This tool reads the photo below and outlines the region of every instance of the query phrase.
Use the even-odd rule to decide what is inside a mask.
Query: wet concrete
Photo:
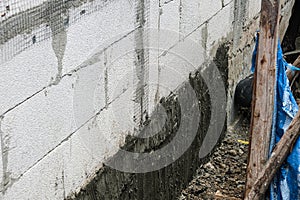
[[[124,200],[141,199],[175,199],[184,187],[188,184],[200,162],[198,156],[199,148],[207,131],[210,118],[210,110],[209,95],[207,89],[199,73],[199,75],[190,80],[196,92],[199,101],[198,105],[201,111],[201,119],[199,128],[195,139],[187,151],[176,161],[170,165],[159,170],[147,173],[136,173],[138,174],[120,172],[107,166],[103,167],[97,174],[95,178],[84,188],[78,193],[66,199],[91,200],[102,199],[120,199]],[[180,124],[180,108],[175,94],[171,94],[159,101],[166,111],[168,118],[161,132],[149,138],[136,138],[129,136],[125,145],[122,149],[135,152],[148,152],[160,148],[169,143],[176,133]],[[184,86],[178,90],[178,94],[184,90],[186,86],[190,82],[186,82]]]
[[[210,95],[207,86],[202,78],[200,70],[190,75],[189,80],[184,83],[175,93],[171,93],[168,97],[164,97],[160,99],[160,103],[166,111],[167,117],[166,122],[159,133],[147,138],[139,138],[131,136],[127,136],[126,143],[121,149],[132,152],[137,152],[141,153],[154,151],[161,148],[170,143],[175,136],[180,126],[181,117],[187,117],[182,115],[180,105],[178,101],[178,96],[182,95],[188,86],[192,86],[196,94],[199,103],[192,106],[200,110],[200,120],[197,134],[189,148],[181,157],[171,164],[161,169],[146,173],[126,173],[113,169],[106,165],[98,171],[94,177],[86,186],[76,193],[70,195],[65,199],[88,200],[103,200],[107,199],[112,200],[116,199],[129,200],[135,199],[152,200],[163,200],[161,199],[172,200],[178,198],[183,188],[187,186],[189,182],[192,178],[200,164],[204,162],[209,158],[210,154],[206,157],[202,159],[199,158],[199,151],[208,130],[211,114],[211,108]],[[219,60],[216,65],[222,70],[221,73],[226,84],[227,72],[226,63],[221,60],[227,58],[226,45],[221,45],[219,53],[215,60]],[[220,140],[223,138],[226,127],[226,120]],[[188,97],[183,97],[188,101]]]
[[[222,79],[223,80],[226,92],[227,92],[229,86],[228,83],[228,67],[229,63],[228,62],[229,57],[228,56],[229,46],[229,42],[225,42],[220,44],[217,50],[216,55],[213,60],[216,65],[217,66],[220,73],[221,73]]]

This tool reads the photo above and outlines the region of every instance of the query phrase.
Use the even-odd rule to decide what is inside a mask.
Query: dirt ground
[[[247,158],[248,154],[249,126],[249,119],[243,117],[235,127],[229,127],[224,139],[221,144],[208,160],[208,161],[200,166],[194,178],[186,189],[182,191],[179,200],[195,200],[224,199],[233,200],[242,199],[243,196],[246,178]]]

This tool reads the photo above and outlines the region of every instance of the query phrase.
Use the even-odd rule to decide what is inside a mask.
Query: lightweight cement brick
[[[120,39],[135,29],[134,21],[135,19],[135,11],[133,6],[126,0],[117,0],[115,1],[111,1],[104,7],[98,11],[91,14],[87,16],[75,24],[69,27],[67,34],[67,43],[66,50],[64,55],[63,64],[63,74],[67,73],[75,69],[87,60],[91,58],[95,54],[102,51],[110,45],[116,41]]]
[[[89,120],[98,112],[105,106],[104,83],[100,81],[103,79],[104,73],[103,75],[104,65],[102,64],[103,60],[102,56],[98,59],[102,60],[86,68],[82,68],[73,75],[76,79],[76,82],[72,85],[74,85],[73,99],[73,107],[74,117],[77,128],[81,126]]]
[[[222,38],[226,38],[232,30],[232,26],[233,16],[232,12],[233,2],[225,7],[209,21],[208,26],[208,31],[207,29],[208,35],[208,39],[207,46],[208,54],[213,54],[208,56],[214,56],[214,52],[211,52],[212,50],[215,51],[215,49],[213,50],[212,48],[217,46],[218,43]]]
[[[30,99],[9,113],[5,115],[2,124],[2,130],[9,138],[8,166],[7,170],[11,175],[12,178],[17,178],[37,162],[50,151],[73,131],[76,129],[73,113],[73,85],[75,82],[75,77],[68,77],[63,79],[59,85],[48,88]]]
[[[47,156],[36,165],[29,170],[21,177],[17,180],[12,183],[6,190],[3,200],[20,199],[63,199],[65,195],[65,179],[64,168],[65,162],[63,153],[67,150],[67,145],[65,144],[56,149]]]
[[[52,49],[51,42],[52,41],[48,40],[35,46],[27,50],[16,56],[12,60],[0,64],[0,73],[2,77],[0,83],[0,115],[7,111],[8,109],[12,108],[49,84],[52,77],[55,77],[57,72],[57,63],[55,55]]]
[[[172,31],[173,31],[176,33],[178,33],[178,37],[174,38],[174,40],[173,44],[174,44],[179,41],[179,33],[180,35],[179,26],[180,16],[179,12],[180,6],[180,0],[173,0],[175,1],[170,1],[166,4],[162,4],[161,10],[160,13],[161,13],[160,18],[160,29],[162,30],[166,29]]]
[[[261,9],[261,1],[259,0],[249,0],[248,3],[248,18],[251,19],[259,14]]]
[[[220,10],[221,10],[222,6],[221,2],[216,0],[210,1],[206,1],[206,2],[199,0],[194,1],[182,0],[181,3],[181,7],[182,5],[180,16],[181,16],[180,21],[180,32],[184,35],[186,35],[190,33],[206,21],[208,20]]]

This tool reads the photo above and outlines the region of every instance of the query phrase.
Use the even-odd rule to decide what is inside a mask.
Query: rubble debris
[[[194,178],[186,189],[182,191],[179,200],[208,200],[212,199],[233,200],[242,199],[244,191],[246,176],[247,159],[249,143],[247,142],[249,137],[249,118],[244,118],[236,128],[232,131],[227,131],[224,139],[220,145],[216,150],[209,158],[206,163],[202,164],[198,169]]]

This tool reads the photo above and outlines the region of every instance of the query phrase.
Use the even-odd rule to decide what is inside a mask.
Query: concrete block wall
[[[27,12],[27,25],[17,24],[21,27],[13,28],[9,34],[1,35],[1,61],[0,66],[2,78],[0,82],[1,148],[0,187],[2,199],[62,199],[72,192],[81,187],[88,176],[102,165],[103,159],[114,154],[118,149],[123,140],[123,136],[113,126],[112,116],[117,108],[111,109],[126,103],[118,101],[124,92],[118,94],[114,94],[115,85],[134,61],[133,58],[127,57],[126,63],[108,69],[110,56],[115,59],[119,52],[123,38],[129,37],[133,40],[135,25],[135,11],[134,6],[131,2],[123,0],[107,1],[72,1],[68,8],[68,25],[58,33],[53,33],[54,27],[44,19],[40,19],[40,25],[30,24],[31,13],[48,10],[54,21],[62,3],[53,1],[27,2],[27,7],[21,10],[16,4],[9,2],[1,2],[1,8],[6,7],[6,3],[10,5],[10,10],[1,19],[1,31],[12,26],[11,23],[22,23],[19,19],[19,15],[25,15],[22,11]],[[46,26],[50,27],[50,36],[39,37],[38,34],[47,34]],[[125,45],[132,45],[129,38]],[[17,46],[19,50],[9,51]],[[36,41],[31,40],[36,35]]]
[[[59,0],[19,1],[0,1],[0,133],[1,145],[0,168],[0,199],[61,199],[80,193],[81,189],[90,184],[103,168],[104,160],[113,156],[125,142],[127,134],[137,134],[137,128],[146,115],[150,115],[161,99],[182,86],[184,81],[188,80],[190,74],[199,69],[199,64],[213,60],[221,46],[230,46],[228,69],[228,95],[227,112],[232,116],[232,98],[235,85],[248,71],[253,41],[254,32],[258,26],[259,0],[215,0],[211,1],[199,0],[106,0],[67,0],[63,1]],[[188,59],[191,64],[186,64],[183,59]],[[130,175],[121,175],[127,180]],[[119,177],[114,184],[123,179]],[[162,173],[174,173],[167,170]],[[183,170],[181,166],[175,170]],[[193,156],[186,156],[192,160]],[[156,174],[151,180],[157,178]]]

